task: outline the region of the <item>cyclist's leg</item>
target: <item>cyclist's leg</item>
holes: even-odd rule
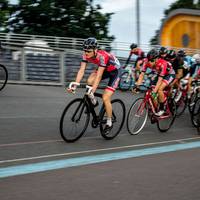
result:
[[[112,129],[112,109],[111,98],[115,91],[119,83],[120,79],[120,77],[119,79],[121,71],[119,68],[119,70],[115,70],[109,73],[109,81],[107,86],[104,92],[102,97],[106,112],[107,116],[107,121],[104,132],[105,131],[108,132]],[[105,76],[104,76],[105,78],[107,77]]]
[[[161,110],[156,114],[160,116],[160,115],[164,114],[165,110],[164,112],[165,109],[164,106],[167,98],[166,97],[164,94],[164,89],[173,81],[175,77],[174,76],[176,75],[169,75],[165,77],[164,77],[162,82],[158,90],[158,100],[160,105],[159,109]]]
[[[102,97],[106,112],[107,116],[107,122],[106,124],[111,127],[112,125],[112,109],[111,98],[114,93],[113,88],[111,88],[107,87],[104,92]]]

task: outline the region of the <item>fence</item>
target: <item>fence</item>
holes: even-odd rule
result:
[[[6,34],[0,33],[0,39],[2,43],[2,48],[0,54],[0,63],[5,65],[8,70],[9,76],[8,82],[13,83],[23,83],[40,84],[63,85],[75,79],[75,75],[77,72],[80,66],[82,51],[81,52],[82,47],[83,39],[77,38],[67,38],[44,36],[33,35],[17,34]],[[129,52],[129,43],[119,42],[103,41],[99,41],[101,48],[106,49],[110,49],[119,59],[121,64],[123,65],[128,56]],[[83,81],[83,83],[86,82],[86,79],[93,69],[95,67],[91,64],[89,64],[86,71]],[[148,45],[143,45],[141,46],[144,51],[147,51],[152,47]],[[188,52],[197,52],[199,50],[187,49]],[[37,45],[41,42],[40,46]],[[34,42],[38,42],[35,45]]]

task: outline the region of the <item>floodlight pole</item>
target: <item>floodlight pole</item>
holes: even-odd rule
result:
[[[139,0],[136,0],[136,28],[137,42],[138,46],[140,46],[140,9]]]

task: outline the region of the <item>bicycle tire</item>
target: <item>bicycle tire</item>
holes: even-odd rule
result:
[[[120,77],[119,85],[119,89],[123,91],[126,91],[130,89],[132,83],[132,79],[129,74],[130,73],[126,71],[122,73]]]
[[[127,127],[128,131],[131,135],[135,135],[139,134],[145,125],[147,120],[148,114],[148,110],[146,106],[146,104],[144,104],[144,99],[143,97],[135,100],[129,110],[127,118]],[[144,117],[144,119],[140,122],[142,122],[141,125],[140,124],[137,129],[137,126],[139,123],[142,116],[143,115]],[[142,111],[142,115],[140,116],[140,112],[138,116],[139,109],[143,109]],[[145,110],[144,116],[143,114],[143,110],[144,111]],[[135,106],[137,106],[138,103],[138,107]],[[136,131],[135,129],[136,126]],[[144,107],[141,107],[142,106]],[[135,109],[136,108],[136,111]]]
[[[90,118],[90,114],[88,105],[84,102],[84,99],[79,98],[72,100],[66,107],[61,115],[60,124],[60,134],[64,141],[69,142],[74,142],[76,141],[83,135],[87,128],[89,123]],[[73,132],[75,127],[76,128],[78,129],[78,132],[76,133]],[[81,123],[81,122],[82,119],[86,121]],[[80,119],[76,119],[75,121],[75,117],[77,117]],[[76,127],[79,125],[80,125],[80,127]],[[77,106],[75,105],[76,103],[77,105]],[[67,122],[66,124],[64,123]]]
[[[123,102],[119,99],[115,99],[111,101],[112,107],[112,119],[113,127],[109,133],[110,134],[105,134],[104,131],[103,131],[106,124],[106,111],[104,105],[100,115],[101,119],[100,120],[100,132],[103,138],[107,139],[105,140],[110,140],[114,138],[118,135],[122,128],[125,120],[126,112],[125,106]],[[119,120],[120,118],[120,114],[121,116],[121,120]]]
[[[199,111],[197,118],[197,128],[196,126],[197,130],[198,135],[200,135],[200,113]],[[199,110],[200,112],[200,109]]]
[[[157,128],[158,128],[160,132],[165,132],[169,130],[173,124],[175,120],[176,116],[176,104],[174,100],[172,99],[168,99],[168,104],[170,111],[172,115],[172,116],[170,119],[169,117],[164,119],[160,120],[157,121]],[[164,126],[163,128],[162,124],[164,124],[163,122],[165,122],[166,125],[166,121],[169,120],[169,122],[166,127]]]
[[[182,96],[180,100],[176,103],[176,116],[179,117],[183,114],[186,108],[188,103],[186,95],[185,97]]]
[[[7,82],[8,78],[8,72],[5,66],[1,64],[0,65],[0,91],[4,88]]]
[[[198,127],[198,123],[197,123],[199,112],[200,114],[200,98],[197,98],[195,101],[195,103],[193,109],[191,113],[191,118],[192,124],[195,126],[193,127]]]

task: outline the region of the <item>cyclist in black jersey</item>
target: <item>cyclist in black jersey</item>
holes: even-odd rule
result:
[[[184,61],[184,57],[180,56],[178,56],[176,52],[174,51],[176,50],[170,49],[172,50],[168,50],[168,52],[166,58],[172,65],[173,68],[175,72],[176,76],[175,80],[173,81],[171,85],[176,86],[174,87],[179,87],[180,80],[183,76],[183,69]]]

